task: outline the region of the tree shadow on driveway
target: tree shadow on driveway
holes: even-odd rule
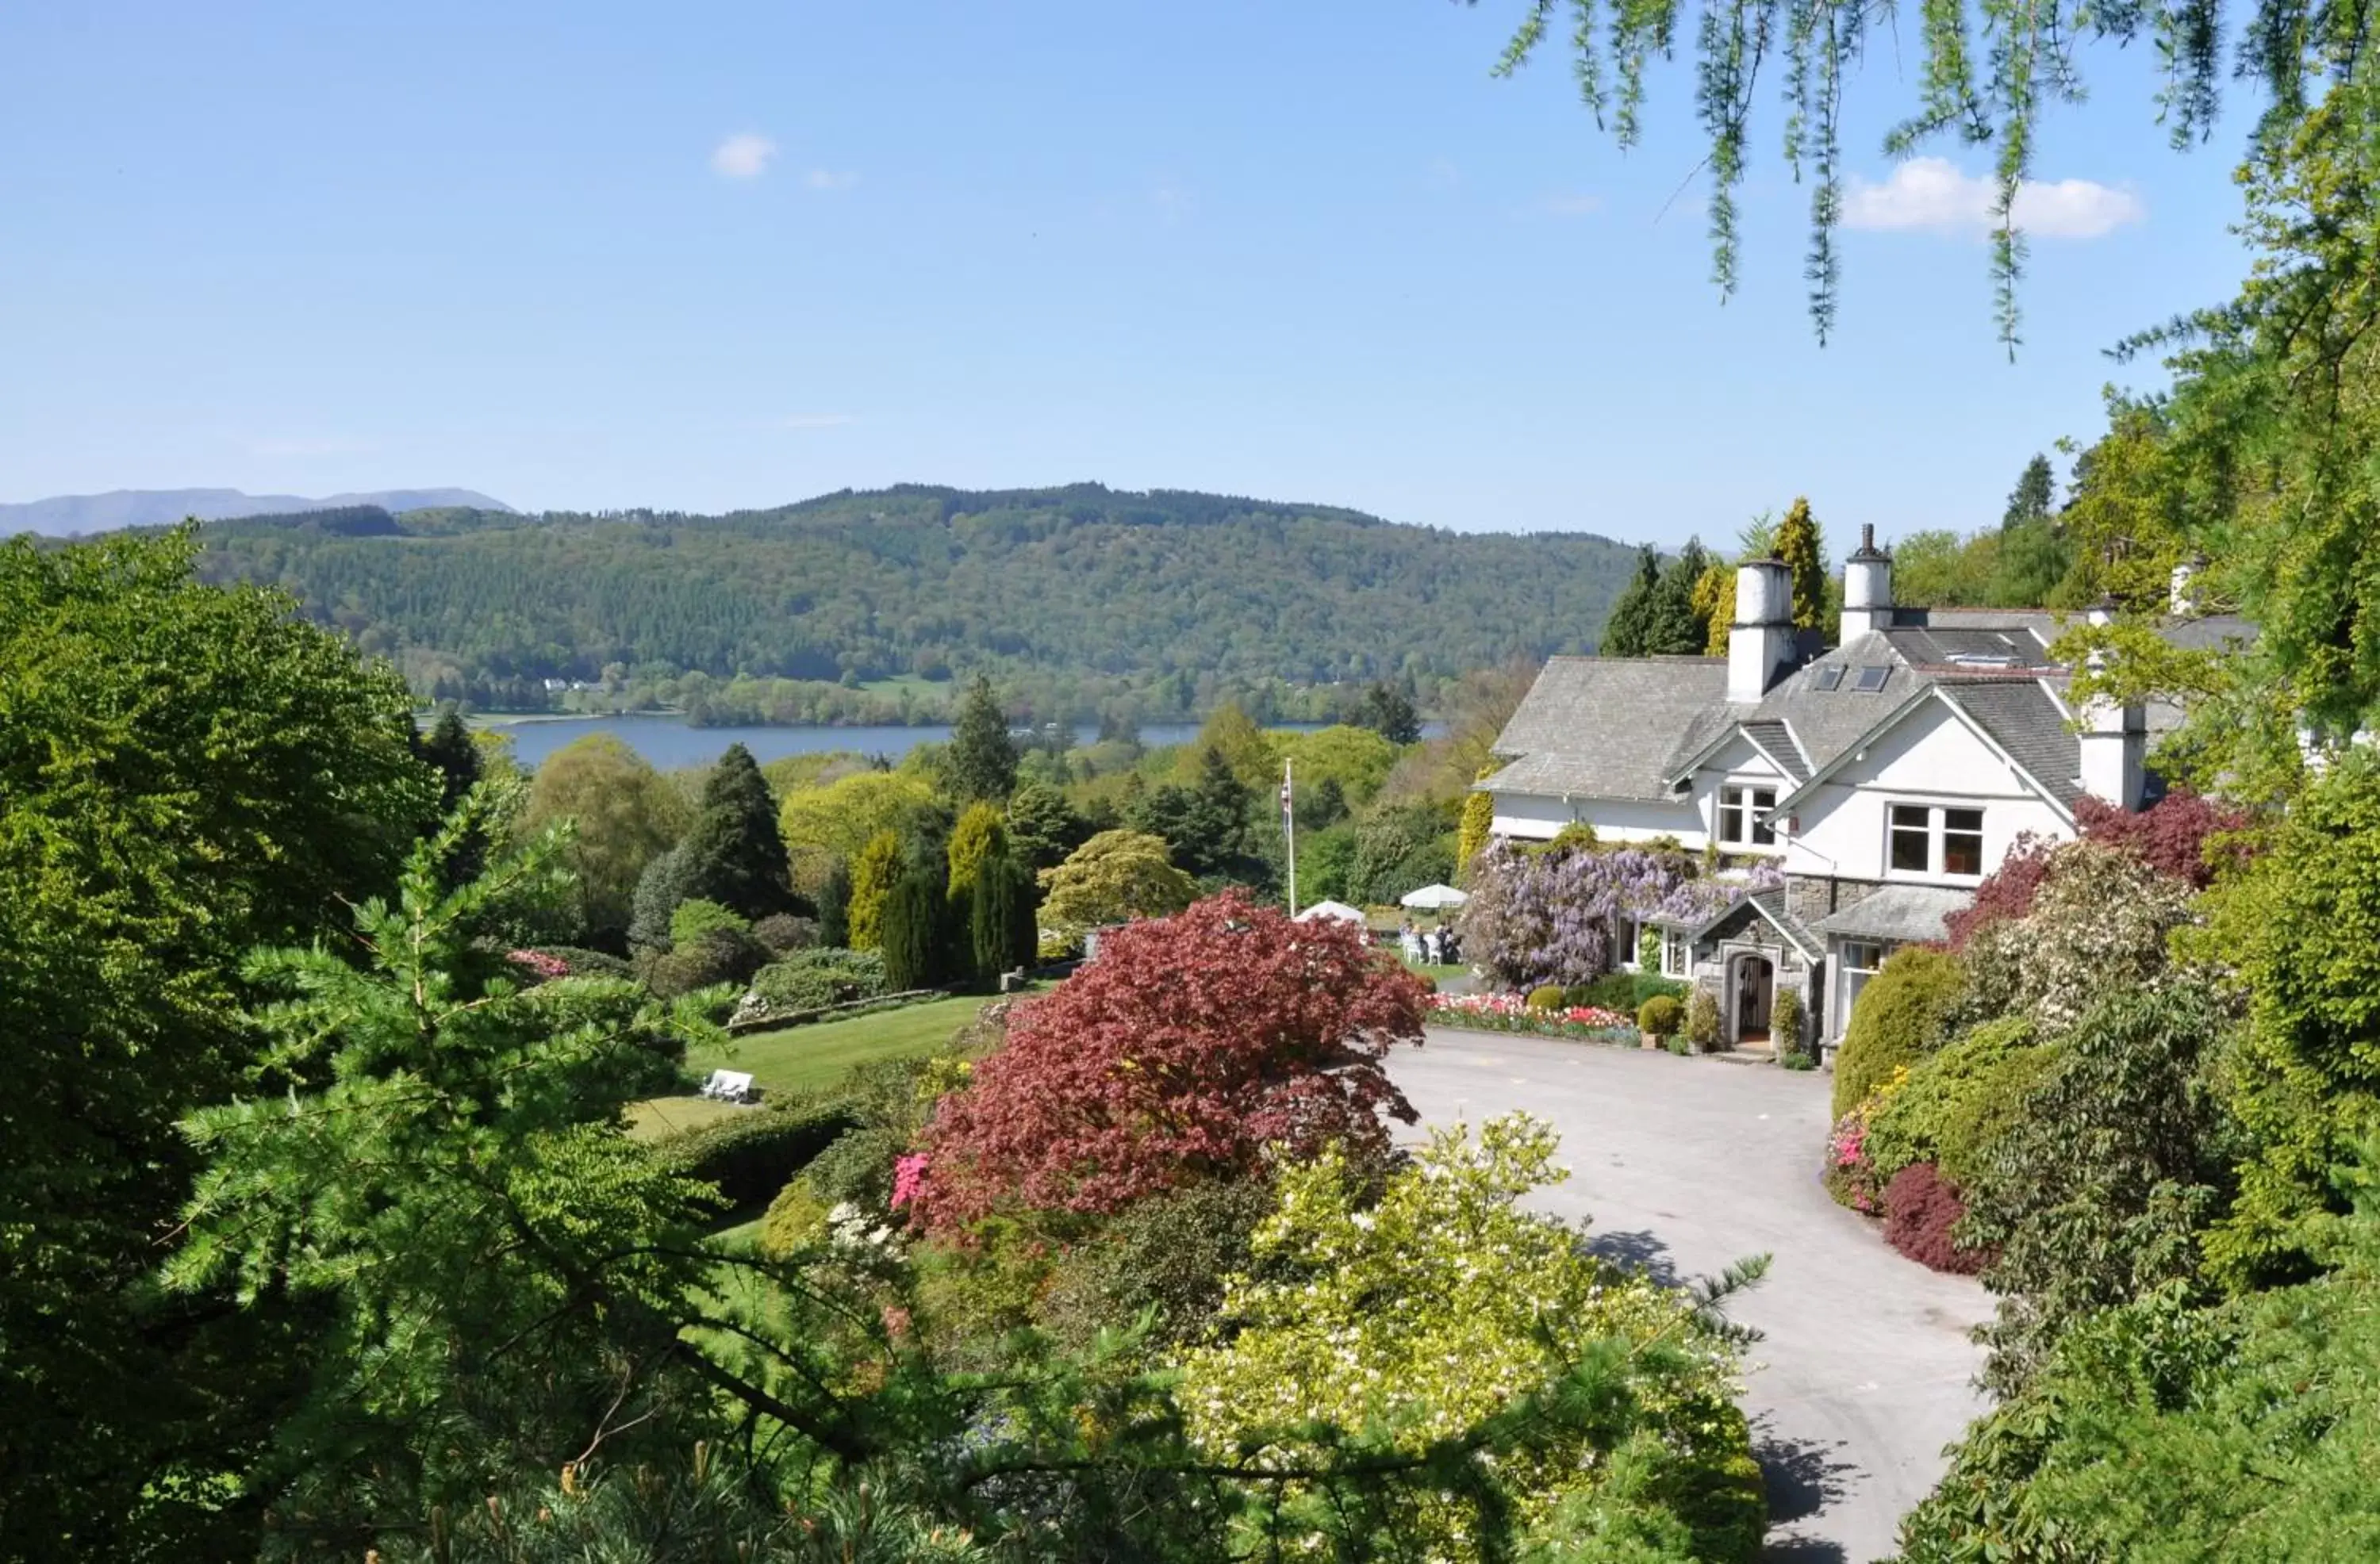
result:
[[[1762,1468],[1767,1485],[1771,1531],[1761,1554],[1765,1564],[1846,1564],[1848,1556],[1840,1543],[1799,1534],[1795,1524],[1819,1514],[1848,1493],[1849,1481],[1860,1469],[1837,1455],[1840,1445],[1780,1437],[1763,1417],[1753,1428],[1754,1455]]]
[[[1682,1282],[1667,1244],[1648,1230],[1594,1231],[1585,1245],[1586,1251],[1604,1260],[1637,1271],[1658,1286],[1674,1288]]]

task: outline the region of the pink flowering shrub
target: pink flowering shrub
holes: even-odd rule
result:
[[[893,1160],[894,1174],[890,1206],[897,1210],[908,1204],[921,1185],[929,1159],[925,1154],[911,1153],[899,1156]]]
[[[1830,1194],[1840,1203],[1865,1215],[1877,1215],[1882,1209],[1883,1183],[1875,1162],[1870,1134],[1871,1123],[1906,1084],[1911,1073],[1906,1066],[1900,1067],[1837,1120],[1828,1140],[1823,1180]]]
[[[524,970],[534,981],[541,982],[558,979],[568,976],[570,970],[566,963],[560,958],[545,952],[531,950],[516,949],[507,952],[506,960]]]

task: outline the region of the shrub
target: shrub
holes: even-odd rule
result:
[[[1817,1061],[1814,1054],[1808,1051],[1792,1051],[1780,1056],[1779,1062],[1784,1069],[1800,1072],[1807,1072],[1816,1069]]]
[[[1666,1037],[1663,1046],[1673,1054],[1681,1056],[1692,1056],[1698,1051],[1697,1047],[1691,1037],[1682,1034]]]
[[[1682,1000],[1688,987],[1684,983],[1646,973],[1609,973],[1587,984],[1570,987],[1567,1002],[1572,1006],[1610,1010],[1633,1015],[1647,1000],[1663,995]]]
[[[1638,1026],[1644,1032],[1665,1039],[1677,1034],[1683,1024],[1683,1008],[1674,997],[1663,995],[1647,999],[1637,1012]]]
[[[1884,1193],[1884,1239],[1893,1249],[1933,1270],[1970,1276],[1981,1270],[1991,1257],[1987,1251],[1962,1248],[1952,1238],[1952,1229],[1966,1214],[1956,1186],[1942,1177],[1934,1164],[1920,1162],[1907,1166],[1893,1175]]]
[[[1832,1100],[1838,1118],[1846,1113],[1895,1072],[1910,1066],[1943,1042],[1947,1020],[1962,993],[1966,975],[1959,959],[1940,951],[1911,945],[1894,952],[1858,995],[1837,1061]]]
[[[853,1126],[854,1120],[844,1105],[835,1103],[803,1107],[754,1109],[662,1138],[654,1145],[654,1153],[678,1172],[715,1184],[732,1209],[770,1202],[795,1174]]]
[[[570,976],[628,977],[634,976],[630,963],[617,956],[602,952],[570,946],[540,945],[528,948],[527,953],[559,962]]]
[[[1969,976],[1968,990],[1957,1011],[1961,1025],[2022,1012],[2048,1031],[2072,1024],[2107,992],[2156,987],[2170,976],[2169,936],[2191,920],[2192,894],[2186,884],[2158,872],[2136,856],[2090,841],[2063,843],[2050,855],[2049,867],[2025,919],[1988,925],[1973,938],[1963,958]]]
[[[693,941],[674,942],[666,952],[649,952],[641,958],[639,975],[658,998],[674,998],[718,984],[746,984],[766,961],[769,952],[747,931],[719,927]]]
[[[1063,1261],[1045,1314],[1069,1336],[1083,1340],[1145,1310],[1154,1311],[1153,1340],[1160,1344],[1187,1343],[1206,1334],[1223,1295],[1225,1279],[1252,1271],[1251,1235],[1274,1206],[1273,1190],[1265,1181],[1196,1184],[1141,1201],[1119,1214],[1097,1238],[1075,1248]]]
[[[1949,915],[1945,921],[1949,949],[1962,952],[1979,933],[1991,925],[2022,919],[2029,914],[2040,886],[2048,874],[2056,843],[2029,831],[2018,834],[1998,867],[1979,883],[1972,904]]]
[[[816,1242],[823,1234],[831,1206],[812,1191],[806,1176],[796,1176],[786,1183],[767,1209],[757,1241],[763,1257],[781,1262]]]
[[[2025,1095],[2054,1057],[2054,1049],[2038,1043],[2032,1024],[2019,1016],[1986,1024],[1963,1034],[1912,1069],[1907,1084],[1871,1122],[1869,1149],[1879,1178],[1888,1179],[1906,1166],[1932,1162],[1953,1182],[1968,1185],[1980,1171],[1993,1144],[2022,1118]]]
[[[2179,784],[2150,809],[2134,814],[2087,794],[2076,802],[2075,818],[2084,838],[2132,855],[2155,871],[2200,890],[2207,888],[2221,868],[2246,861],[2246,845],[2240,838],[2249,823],[2246,815],[2225,808]]]
[[[1705,1051],[1716,1050],[1720,1039],[1721,1019],[1716,996],[1707,988],[1696,986],[1688,996],[1684,1034],[1696,1049]]]
[[[751,927],[754,937],[772,953],[781,955],[794,951],[817,946],[820,942],[820,925],[817,920],[790,914],[775,914],[760,919]]]
[[[1528,992],[1525,1002],[1530,1009],[1551,1011],[1569,1008],[1567,990],[1560,986],[1548,984],[1536,987]]]
[[[697,943],[714,932],[749,934],[749,921],[718,903],[699,898],[692,898],[680,903],[673,912],[670,923],[670,941],[673,948]]]
[[[794,1014],[880,996],[890,991],[879,952],[831,951],[820,946],[762,967],[751,979],[751,990],[767,1014]],[[843,958],[835,960],[804,959],[820,957]]]
[[[1426,999],[1418,981],[1373,952],[1361,930],[1333,922],[1299,923],[1240,892],[1211,898],[1170,919],[1126,924],[1104,935],[1099,957],[1055,990],[1014,1007],[1005,1045],[979,1061],[966,1088],[941,1097],[920,1148],[932,1157],[913,1209],[930,1227],[961,1226],[997,1207],[1111,1213],[1165,1188],[1255,1173],[1275,1144],[1305,1158],[1331,1140],[1348,1140],[1359,1154],[1389,1144],[1382,1111],[1410,1124],[1417,1117],[1381,1064],[1390,1044],[1420,1040]]]
[[[1779,987],[1775,992],[1772,1003],[1770,1034],[1779,1057],[1801,1054],[1804,1049],[1804,1015],[1802,990],[1795,988]]]

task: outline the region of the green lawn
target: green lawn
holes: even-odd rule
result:
[[[698,1077],[719,1068],[750,1072],[770,1099],[832,1086],[855,1066],[879,1060],[916,1057],[938,1050],[989,1000],[981,995],[930,1001],[844,1020],[746,1035],[719,1049],[698,1050],[688,1057],[687,1065]],[[686,1095],[638,1103],[630,1111],[634,1133],[650,1136],[695,1126],[744,1109]]]

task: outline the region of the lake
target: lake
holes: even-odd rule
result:
[[[920,744],[946,742],[952,731],[948,725],[894,726],[746,726],[690,727],[681,719],[664,715],[490,721],[484,726],[510,737],[516,760],[532,769],[557,749],[592,733],[608,733],[620,737],[660,770],[709,766],[732,744],[741,743],[761,762],[793,755],[845,750],[870,757],[881,756],[897,762]],[[1151,747],[1186,743],[1197,734],[1197,723],[1150,724],[1140,729],[1141,743]],[[1097,739],[1096,724],[1078,729],[1078,742],[1087,745]],[[1284,728],[1309,731],[1321,724],[1280,724]]]

